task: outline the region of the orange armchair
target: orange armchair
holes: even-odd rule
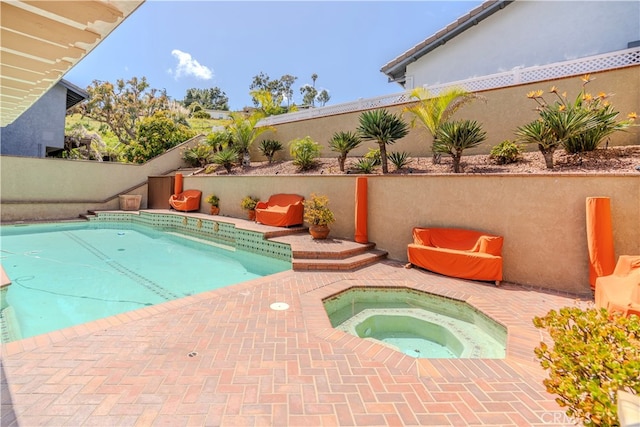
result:
[[[271,196],[267,202],[261,201],[257,203],[255,208],[256,216],[256,222],[267,225],[285,227],[303,224],[304,207],[303,203],[304,197],[294,194],[276,194]]]
[[[170,205],[176,210],[181,211],[187,212],[192,211],[198,211],[200,208],[200,201],[202,192],[198,190],[186,190],[181,193],[172,195],[169,200]]]
[[[483,281],[495,281],[497,286],[502,279],[502,272],[503,262],[501,253],[503,244],[503,237],[472,230],[453,228],[413,228],[413,235],[414,242],[409,244],[407,249],[408,261],[412,264],[443,275],[467,279]]]
[[[606,308],[610,313],[617,312],[627,316],[634,314],[640,316],[640,256],[621,255],[615,267],[613,274],[606,276],[598,277],[595,284],[595,302],[597,308]]]

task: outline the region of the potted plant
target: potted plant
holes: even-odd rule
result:
[[[259,200],[257,198],[250,196],[246,196],[241,202],[241,207],[244,209],[248,211],[248,216],[249,220],[255,220],[255,207]]]
[[[304,201],[304,219],[310,225],[309,229],[310,233],[314,239],[326,239],[330,231],[328,226],[336,221],[333,213],[328,206],[329,200],[327,196],[323,195],[317,195],[312,192],[311,198]]]
[[[219,197],[214,194],[210,194],[205,200],[205,202],[210,204],[211,206],[210,211],[211,215],[218,215],[220,211],[219,206]]]

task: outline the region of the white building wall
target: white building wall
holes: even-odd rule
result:
[[[625,49],[629,42],[640,40],[640,1],[589,1],[517,0],[508,6],[407,66],[407,82],[413,77],[413,87],[407,85],[407,89],[423,85],[434,85],[511,70],[515,68],[542,65]]]

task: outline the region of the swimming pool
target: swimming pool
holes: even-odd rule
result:
[[[168,232],[133,223],[72,223],[0,227],[0,234],[2,241],[0,261],[12,282],[3,298],[1,316],[3,342],[29,337],[152,305],[227,286],[290,269],[290,262],[249,252],[205,238],[185,235],[174,231]]]

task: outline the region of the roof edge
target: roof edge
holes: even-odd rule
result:
[[[386,64],[381,67],[380,71],[389,76],[389,81],[401,83],[405,82],[406,66],[411,63],[452,39],[497,12],[503,9],[516,0],[487,0],[477,7],[473,9],[468,13],[421,42]]]

